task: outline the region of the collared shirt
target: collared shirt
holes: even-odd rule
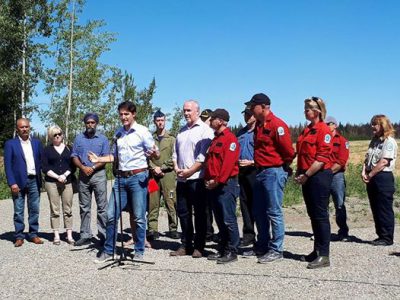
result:
[[[277,117],[270,111],[263,124],[257,121],[254,134],[255,144],[254,155],[255,165],[258,167],[274,167],[281,166],[284,164],[289,164],[293,161],[295,154],[292,144],[289,128],[284,121]]]
[[[32,146],[30,138],[29,138],[25,141],[18,136],[19,140],[20,140],[22,149],[24,154],[25,159],[27,168],[27,175],[36,175],[36,171],[34,159]]]
[[[370,142],[368,150],[366,154],[365,163],[367,171],[371,171],[377,164],[382,158],[387,159],[389,163],[389,165],[385,167],[382,171],[387,172],[393,172],[395,168],[395,164],[397,155],[397,151],[398,147],[395,139],[389,136],[385,140],[378,137],[374,137]]]
[[[84,133],[79,134],[75,139],[72,150],[71,157],[78,157],[84,166],[92,167],[94,164],[88,158],[88,152],[90,151],[99,156],[105,156],[109,154],[109,143],[106,137],[102,134],[96,132],[93,137],[89,137]]]
[[[332,164],[336,163],[340,165],[342,167],[340,171],[345,171],[347,162],[349,157],[349,142],[336,130],[332,140],[332,151],[331,156]]]
[[[250,130],[249,131],[248,126],[242,128],[237,134],[238,141],[240,145],[240,153],[239,160],[254,160],[254,129]]]
[[[138,169],[147,168],[148,166],[146,152],[151,149],[155,146],[155,142],[148,128],[135,122],[134,121],[128,131],[126,131],[123,126],[116,131],[115,136],[121,134],[121,137],[117,140],[119,169],[121,171],[128,171]],[[113,155],[116,156],[116,150]]]
[[[309,124],[302,132],[298,138],[297,145],[296,145],[298,157],[297,165],[299,170],[308,170],[315,160],[324,163],[323,169],[327,169],[331,168],[332,164],[331,158],[332,146],[332,136],[328,125],[323,122],[319,122],[315,124]]]
[[[221,133],[215,135],[215,137],[212,141],[206,156],[205,165],[205,170],[204,177],[207,181],[213,179],[215,182],[225,184],[229,178],[235,176],[239,173],[238,160],[239,156],[240,148],[238,141],[235,135],[231,132],[229,128],[225,128]]]
[[[187,124],[181,129],[177,136],[173,156],[173,160],[176,161],[178,168],[183,169],[187,169],[193,166],[197,162],[203,163],[205,160],[205,156],[211,141],[214,136],[213,130],[199,118],[190,128]],[[196,172],[186,180],[190,180],[201,178],[203,177],[203,168]],[[178,181],[186,181],[183,179],[178,178]]]

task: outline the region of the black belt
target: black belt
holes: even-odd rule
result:
[[[30,175],[32,174],[28,175],[28,179],[32,179],[36,178],[36,175]]]
[[[275,166],[257,166],[256,168],[257,172],[261,172],[267,169],[274,168],[278,168],[282,167],[282,165],[279,165]]]
[[[143,172],[147,170],[147,168],[140,168],[142,169],[137,169],[125,171],[122,171],[118,170],[117,174],[118,176],[126,178],[137,174]]]

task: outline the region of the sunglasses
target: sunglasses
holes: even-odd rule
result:
[[[58,136],[62,136],[64,134],[60,133],[57,133],[52,136],[55,138]]]

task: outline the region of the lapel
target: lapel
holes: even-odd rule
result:
[[[15,139],[15,141],[17,149],[19,152],[24,161],[26,162],[26,160],[22,147],[21,142],[18,136]]]

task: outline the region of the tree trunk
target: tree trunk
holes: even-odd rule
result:
[[[25,13],[24,15],[23,28],[23,35],[22,54],[22,78],[21,97],[21,114],[24,119],[26,117],[25,110],[25,92],[26,86],[25,82],[26,72],[26,47],[27,43],[26,38],[27,40],[26,33],[26,21],[27,17]]]
[[[65,140],[65,143],[68,144],[69,140],[69,122],[71,111],[72,97],[73,75],[73,47],[74,31],[75,9],[75,0],[73,0],[72,3],[71,25],[70,44],[70,69],[68,97],[67,111],[66,118]]]

